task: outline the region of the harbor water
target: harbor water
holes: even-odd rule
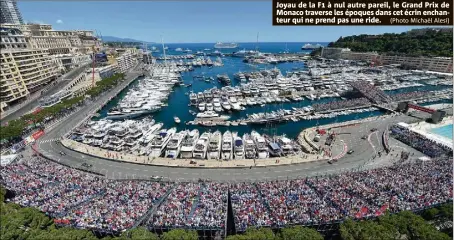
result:
[[[184,72],[181,74],[185,85],[192,84],[192,87],[180,86],[175,86],[168,99],[168,106],[150,115],[155,121],[164,123],[164,128],[177,127],[177,130],[191,129],[197,129],[202,132],[207,131],[214,131],[218,129],[223,132],[227,130],[237,132],[240,134],[248,133],[255,130],[261,133],[276,135],[280,135],[284,134],[292,138],[296,137],[302,129],[314,126],[360,119],[384,114],[379,111],[366,112],[340,116],[333,118],[324,118],[316,120],[301,120],[297,122],[286,122],[270,125],[222,126],[207,127],[201,126],[186,125],[184,122],[193,121],[195,117],[188,110],[192,110],[198,113],[197,108],[193,106],[189,107],[189,91],[198,92],[215,87],[220,88],[223,86],[215,79],[217,74],[228,74],[234,86],[240,84],[239,80],[234,79],[234,74],[238,72],[251,72],[266,69],[279,68],[284,75],[288,72],[296,69],[301,70],[305,70],[305,66],[303,62],[292,62],[282,63],[275,65],[250,65],[242,62],[242,58],[228,57],[222,57],[224,66],[211,68],[204,66],[197,68],[191,72]],[[242,111],[229,113],[230,120],[245,118],[249,115],[255,113],[275,111],[281,109],[292,109],[292,107],[299,108],[312,105],[316,103],[321,103],[342,100],[339,98],[334,98],[330,97],[312,101],[307,99],[299,102],[277,103],[267,104],[263,107],[257,106],[247,106],[246,110]],[[128,89],[135,86],[141,78],[139,78],[127,88],[100,110],[99,116],[93,119],[97,120],[106,116],[109,109],[116,106],[119,101],[125,96]],[[428,90],[440,90],[448,88],[447,86],[439,86],[426,85],[422,86],[405,88],[395,90],[385,91],[389,94]],[[190,44],[179,44],[175,46],[185,49],[191,49],[193,52],[207,48],[212,48],[213,44],[195,44],[188,46]],[[207,82],[194,78],[196,76],[212,77],[216,80]],[[270,43],[269,49],[274,48],[275,52],[279,50],[277,43]],[[181,119],[181,123],[178,124],[173,121],[175,116]],[[263,44],[263,52],[267,45]],[[172,45],[168,44],[169,49],[172,49]],[[285,42],[281,45],[285,49]],[[297,45],[301,48],[301,42]]]

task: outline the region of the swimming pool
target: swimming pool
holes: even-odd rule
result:
[[[432,129],[431,132],[443,137],[446,138],[453,140],[453,124],[451,124],[441,127]]]

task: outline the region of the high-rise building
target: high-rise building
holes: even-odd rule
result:
[[[0,22],[1,24],[5,23],[16,24],[24,24],[21,14],[17,6],[17,4],[16,0],[0,0]]]

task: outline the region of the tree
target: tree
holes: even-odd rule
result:
[[[359,221],[357,222],[349,219],[342,223],[340,227],[340,231],[342,239],[347,240],[370,240],[375,239],[388,240],[395,239],[395,229],[387,229],[386,227],[379,224],[373,221]]]
[[[157,240],[159,239],[157,235],[149,231],[144,227],[138,227],[133,229],[132,229],[125,232],[119,237],[115,239],[121,240],[132,239],[140,239],[153,240]]]
[[[229,240],[268,240],[279,239],[274,234],[272,230],[268,228],[258,228],[260,229],[254,228],[248,228],[245,233],[241,235],[236,235],[230,236],[226,239]]]
[[[177,229],[173,229],[172,231],[166,232],[162,235],[162,239],[165,240],[198,240],[198,235],[196,231],[192,230]]]
[[[315,230],[311,228],[308,228],[299,226],[295,226],[293,227],[289,227],[281,229],[281,234],[280,232],[281,239],[286,240],[322,240],[324,239],[322,235]]]

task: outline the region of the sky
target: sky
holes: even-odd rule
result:
[[[378,34],[388,32],[403,32],[416,27],[404,26],[289,26],[272,26],[272,1],[183,1],[63,1],[28,1],[18,1],[18,6],[25,21],[52,24],[54,29],[61,30],[72,30],[77,29],[94,30],[103,36],[112,36],[150,42],[161,42],[161,35],[165,43],[196,43],[229,42],[255,42],[259,32],[259,42],[329,42],[337,40],[341,36],[364,34]]]

